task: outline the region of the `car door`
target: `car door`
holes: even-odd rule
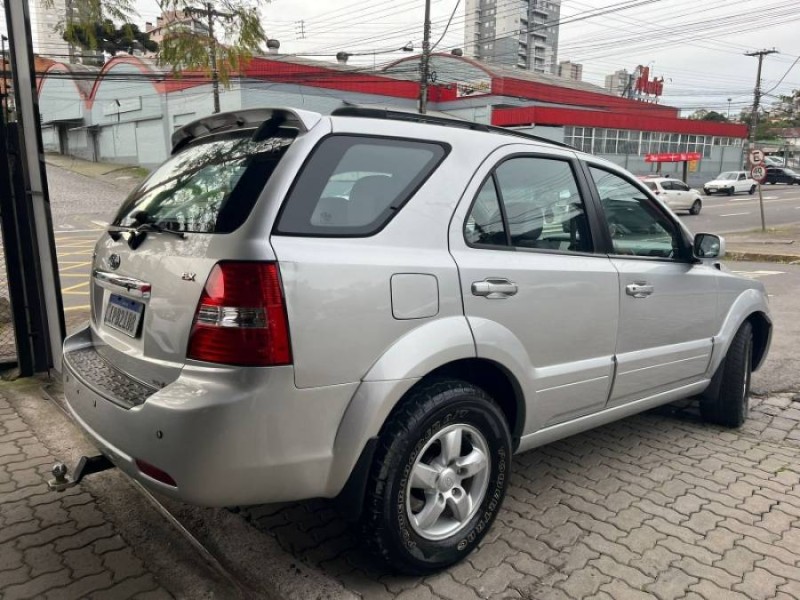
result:
[[[604,408],[611,386],[619,304],[617,273],[608,256],[595,254],[590,222],[597,219],[597,211],[586,202],[589,189],[573,152],[549,150],[547,155],[534,152],[531,146],[510,146],[499,151],[490,158],[468,188],[450,226],[450,250],[458,265],[466,316],[473,331],[478,355],[505,365],[516,373],[526,397],[527,416],[523,434]]]
[[[694,263],[690,257],[690,242],[678,222],[646,194],[639,184],[625,173],[607,166],[589,165],[589,171],[596,188],[596,197],[602,207],[608,229],[609,256],[619,275],[620,314],[616,350],[616,375],[608,406],[618,405],[696,382],[704,378],[711,356],[717,305],[717,271],[714,267]]]
[[[735,184],[735,192],[749,191],[749,186],[747,180],[747,173],[742,172],[738,174],[737,180]]]
[[[674,210],[680,202],[680,196],[679,192],[675,187],[673,181],[662,181],[660,185],[663,191],[661,196],[665,204]]]
[[[675,201],[672,208],[682,210],[690,208],[691,204],[689,191],[689,187],[680,181],[673,181],[672,184]]]

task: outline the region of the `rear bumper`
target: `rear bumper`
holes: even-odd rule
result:
[[[108,391],[100,389],[70,356],[74,352],[91,348],[91,334],[88,327],[67,338],[64,348],[64,387],[67,404],[74,418],[103,453],[122,470],[149,488],[193,504],[212,506],[242,505],[335,496],[340,490],[329,485],[334,440],[343,414],[357,387],[357,383],[300,390],[295,387],[293,367],[251,368],[217,367],[187,364],[178,379],[153,393],[143,403],[128,408],[122,403],[113,401]],[[177,486],[169,486],[143,474],[136,465],[137,459],[148,463],[172,476]]]

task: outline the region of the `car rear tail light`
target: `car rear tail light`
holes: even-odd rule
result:
[[[175,481],[169,474],[149,463],[140,459],[135,459],[135,463],[140,472],[159,482],[173,487],[177,487],[177,483]]]
[[[271,366],[291,364],[292,360],[287,315],[281,287],[278,266],[275,262],[219,262],[212,270],[208,277],[196,311],[186,357],[201,361],[234,365],[253,366]]]

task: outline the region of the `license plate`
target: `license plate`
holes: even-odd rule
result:
[[[144,309],[144,305],[140,302],[118,295],[112,294],[109,299],[104,318],[104,323],[109,327],[119,331],[131,337],[137,337],[139,330]]]
[[[711,188],[708,188],[710,192],[714,192],[717,191],[717,188],[713,187],[709,187]]]

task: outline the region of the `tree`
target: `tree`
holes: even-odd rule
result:
[[[727,116],[715,111],[711,111],[701,118],[705,121],[722,122],[728,122]]]
[[[176,17],[168,20],[158,54],[159,64],[170,67],[176,75],[185,70],[199,70],[210,76],[214,85],[215,112],[219,112],[218,80],[227,85],[232,74],[242,69],[254,55],[260,53],[267,40],[267,36],[261,24],[259,9],[270,0],[157,0],[162,13]],[[129,22],[136,14],[135,8],[136,0],[73,0],[73,25],[83,25],[86,38],[96,48],[99,42],[92,25],[109,19],[114,22]],[[52,5],[53,0],[44,0]]]
[[[64,40],[88,50],[103,50],[113,56],[121,51],[130,52],[136,48],[152,52],[157,52],[159,47],[157,43],[151,40],[149,34],[141,31],[136,24],[127,23],[117,28],[109,18],[101,22],[97,22],[86,25],[79,23],[67,24],[63,36]]]

